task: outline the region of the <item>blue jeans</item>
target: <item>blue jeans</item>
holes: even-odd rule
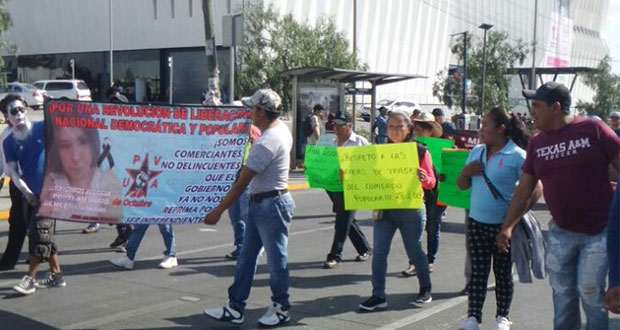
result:
[[[241,249],[243,242],[247,218],[248,218],[249,204],[249,199],[247,189],[242,192],[242,193],[238,199],[229,207],[228,212],[230,218],[234,233],[234,245]]]
[[[425,213],[424,209],[402,209],[400,210],[384,210],[382,219],[374,221],[372,271],[372,284],[373,288],[372,295],[380,297],[385,297],[385,287],[387,267],[387,261],[390,249],[392,239],[397,228],[400,231],[408,258],[412,261],[416,268],[420,288],[431,286],[429,269],[426,257],[421,245],[422,235],[425,225]]]
[[[562,229],[551,221],[548,237],[548,247],[546,257],[546,267],[553,292],[554,314],[554,330],[576,330],[581,329],[581,323],[579,305],[580,298],[586,317],[586,330],[608,330],[608,313],[603,304],[603,297],[606,285],[605,278],[608,268],[606,242],[606,230],[596,235],[590,235],[574,233]]]
[[[137,251],[147,229],[148,229],[149,225],[145,224],[135,224],[128,240],[126,247],[127,253],[127,257],[132,260],[134,260]],[[176,255],[175,239],[172,225],[168,224],[159,224],[158,226],[164,242],[166,249],[164,253],[166,256],[175,257]]]
[[[230,305],[243,313],[250,292],[258,261],[260,249],[264,246],[267,256],[268,267],[270,272],[270,285],[272,293],[271,300],[280,304],[286,309],[290,308],[289,293],[288,295],[289,283],[288,256],[287,250],[289,229],[295,204],[289,192],[280,196],[263,199],[259,201],[249,201],[249,213],[243,245],[235,270],[234,281],[228,290]]]
[[[426,214],[427,216],[426,227],[425,227],[427,235],[427,260],[429,264],[433,264],[439,247],[440,235],[442,216],[447,207],[437,205],[433,202],[426,206]]]

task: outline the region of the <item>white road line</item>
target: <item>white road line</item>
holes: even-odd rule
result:
[[[99,326],[119,321],[154,312],[166,310],[187,303],[187,302],[177,299],[168,301],[152,305],[108,315],[100,318],[91,319],[86,321],[70,324],[71,325],[62,326],[63,329],[74,329],[95,328]]]

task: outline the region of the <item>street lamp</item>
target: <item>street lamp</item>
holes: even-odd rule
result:
[[[483,70],[482,74],[481,93],[479,112],[479,115],[482,115],[483,111],[484,103],[485,88],[486,66],[486,47],[487,35],[487,31],[493,27],[493,25],[484,23],[478,27],[484,30],[483,51]]]

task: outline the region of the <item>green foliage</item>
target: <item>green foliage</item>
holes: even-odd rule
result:
[[[5,0],[0,0],[0,49],[11,49],[10,45],[7,40],[5,33],[8,28],[12,25],[12,22],[9,14],[5,6]],[[6,80],[6,76],[2,75],[0,79],[0,86],[6,86],[7,81]],[[0,71],[4,71],[5,61],[1,56],[0,59]]]
[[[488,31],[486,47],[487,49],[485,91],[485,98],[483,106],[483,111],[499,106],[509,107],[508,101],[509,79],[505,74],[506,70],[513,67],[517,64],[523,64],[528,52],[526,44],[519,40],[514,43],[508,42],[508,33],[501,31]],[[479,40],[467,34],[467,79],[472,80],[472,87],[471,94],[466,97],[466,106],[469,111],[479,112],[479,99],[482,89],[483,55],[483,40]],[[460,106],[462,98],[462,77],[449,76],[444,69],[438,73],[433,88],[433,95],[449,107]],[[457,57],[459,62],[463,62],[463,34],[452,42],[451,51]]]
[[[245,40],[239,51],[241,67],[237,72],[236,83],[236,89],[242,95],[250,95],[257,89],[267,87],[271,88],[282,96],[285,109],[289,111],[292,97],[291,83],[289,79],[281,76],[282,72],[291,69],[303,67],[329,67],[345,69],[364,69],[365,67],[351,51],[346,36],[336,30],[336,26],[330,18],[320,18],[315,27],[296,22],[290,14],[280,18],[276,9],[273,5],[267,7],[260,5],[246,5],[245,12]]]
[[[610,64],[611,58],[607,56],[599,63],[595,71],[586,73],[583,77],[584,83],[595,91],[596,94],[593,98],[593,102],[578,101],[576,107],[581,111],[598,116],[605,120],[611,111],[617,111],[620,107],[620,76],[612,73]]]

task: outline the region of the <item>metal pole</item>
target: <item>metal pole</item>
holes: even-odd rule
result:
[[[169,75],[170,75],[169,84],[169,104],[172,104],[173,102],[173,57],[168,57]]]
[[[357,55],[357,19],[357,0],[353,0],[353,43],[352,41],[353,47],[353,55]],[[355,132],[356,124],[356,101],[357,93],[356,88],[358,83],[354,81],[353,84],[354,90],[352,104],[353,129]]]
[[[228,0],[228,14],[231,15],[232,35],[232,42],[230,48],[230,59],[229,82],[229,104],[233,104],[234,100],[235,88],[235,55],[236,35],[236,31],[235,16],[232,16],[232,9],[231,0]]]
[[[297,167],[297,144],[302,142],[298,141],[297,131],[297,127],[298,123],[297,120],[298,116],[297,97],[297,85],[298,79],[297,81],[298,76],[294,75],[292,78],[292,107],[291,111],[292,115],[292,127],[293,147],[290,154],[291,155],[290,168],[295,170]]]
[[[375,124],[376,120],[376,81],[371,81],[371,103],[370,112],[371,110],[370,117],[370,142],[374,144],[375,138],[375,134],[373,128]]]
[[[75,60],[73,59],[70,60],[71,65],[72,75],[72,80],[75,80]]]
[[[487,31],[485,28],[484,32],[483,51],[483,70],[482,74],[481,91],[481,97],[479,111],[479,115],[482,115],[484,107],[485,86],[486,66],[486,47],[487,35]]]
[[[466,92],[467,70],[467,37],[468,31],[464,31],[466,32],[463,32],[464,43],[463,58],[463,75],[462,102],[462,113],[465,114],[466,112]]]
[[[536,87],[536,55],[537,33],[538,0],[535,0],[534,17],[533,39],[532,44],[532,64],[530,80],[529,88],[531,89],[535,89]]]
[[[113,86],[114,82],[113,71],[113,14],[112,16],[113,11],[112,0],[109,0],[109,33],[110,49],[109,54],[110,62],[109,66],[110,76],[110,86]]]

